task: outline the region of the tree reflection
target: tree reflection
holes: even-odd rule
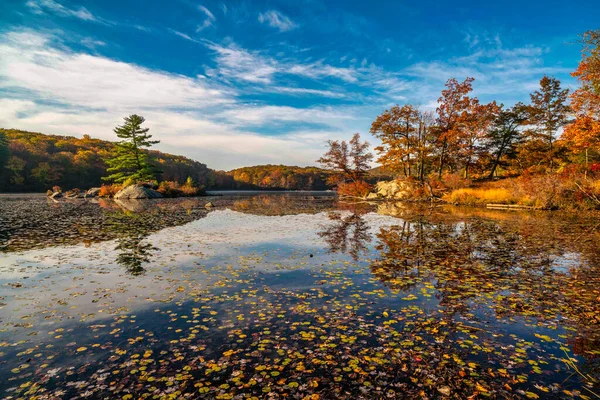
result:
[[[124,267],[128,273],[134,276],[142,275],[145,271],[145,270],[142,264],[150,261],[153,252],[159,250],[159,249],[148,243],[142,243],[146,236],[137,235],[130,237],[126,237],[118,239],[118,244],[115,249],[121,252],[117,255],[117,262]]]
[[[443,214],[430,216],[412,216],[394,226],[381,228],[376,235],[378,256],[371,264],[372,274],[392,290],[409,291],[428,285],[434,289],[439,306],[443,308],[449,327],[457,320],[453,316],[459,314],[461,320],[468,320],[484,309],[491,324],[501,320],[513,322],[517,319],[526,320],[533,318],[540,324],[555,328],[558,324],[570,326],[573,332],[568,339],[575,353],[595,361],[587,366],[597,369],[600,362],[600,263],[598,265],[600,236],[597,232],[590,232],[590,237],[575,236],[568,226],[549,219],[520,220],[516,219],[496,220],[481,218],[459,218]]]
[[[330,253],[347,253],[356,261],[363,255],[367,253],[368,244],[371,240],[371,235],[369,232],[369,226],[363,218],[361,211],[357,210],[348,215],[344,215],[338,212],[329,212],[328,219],[333,222],[317,233],[328,245]]]
[[[149,243],[143,243],[152,231],[147,218],[145,218],[143,213],[126,212],[114,212],[110,214],[109,223],[111,230],[118,235],[117,242],[115,250],[119,252],[117,256],[116,262],[125,268],[126,272],[133,276],[138,276],[145,273],[145,269],[142,265],[150,261],[154,252],[160,250]]]

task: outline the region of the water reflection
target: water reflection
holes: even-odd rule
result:
[[[435,295],[446,315],[457,314],[465,321],[482,320],[498,329],[498,324],[526,321],[535,325],[556,329],[561,325],[573,331],[566,337],[574,353],[589,360],[585,367],[590,376],[598,376],[600,360],[600,295],[599,289],[600,265],[596,263],[600,250],[596,245],[600,240],[597,233],[584,238],[573,233],[568,224],[559,219],[525,217],[521,219],[516,216],[499,220],[491,220],[475,217],[458,218],[454,215],[439,214],[427,216],[416,215],[390,227],[382,227],[377,234],[375,248],[379,253],[370,268],[375,277],[393,290],[408,292],[424,285],[435,287]]]
[[[395,217],[374,214],[374,208],[334,204],[325,199],[291,198],[261,195],[256,198],[214,199],[214,212],[204,209],[204,201],[104,203],[102,229],[117,241],[53,249],[16,255],[0,254],[19,277],[0,284],[1,360],[0,393],[7,396],[49,398],[133,398],[152,397],[265,398],[438,398],[449,394],[455,398],[583,398],[599,392],[600,348],[599,235],[592,221],[555,214],[488,213],[481,210],[413,208],[407,205],[378,207],[378,211]],[[115,260],[131,274],[139,274],[136,279],[125,279]],[[160,231],[166,217],[175,227]],[[79,227],[88,226],[85,218],[78,218]]]
[[[143,264],[151,261],[152,254],[159,250],[151,244],[143,242],[151,232],[148,226],[144,223],[145,219],[139,214],[128,212],[130,213],[112,213],[109,217],[111,228],[118,232],[117,246],[114,248],[118,253],[116,260],[119,265],[123,266],[128,273],[133,276],[137,276],[142,275],[145,271]]]
[[[355,211],[348,215],[338,212],[329,212],[328,217],[331,223],[327,225],[317,233],[319,237],[323,238],[328,247],[329,253],[348,253],[356,262],[363,255],[367,255],[368,244],[371,240],[371,236],[369,232],[370,227],[362,216],[365,212]]]

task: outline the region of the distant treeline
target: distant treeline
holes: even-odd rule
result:
[[[11,129],[0,129],[0,192],[44,192],[54,186],[59,186],[64,189],[97,187],[104,183],[101,178],[107,176],[105,160],[114,150],[116,143],[92,138],[88,135],[78,138],[68,136],[50,135]],[[278,165],[268,165],[242,168],[229,171],[216,171],[209,168],[204,164],[185,157],[150,150],[153,161],[160,172],[157,177],[159,181],[173,181],[184,183],[189,176],[195,183],[209,189],[256,189],[321,190],[329,188],[326,183],[327,172],[319,168],[309,167],[304,168]]]
[[[333,188],[327,182],[327,172],[322,169],[311,167],[300,167],[280,165],[258,165],[260,166],[245,167],[236,169],[226,172],[224,176],[219,177],[218,187],[224,189],[260,189],[303,190],[323,190]]]

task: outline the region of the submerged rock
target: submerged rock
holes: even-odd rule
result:
[[[161,198],[162,194],[152,189],[145,187],[141,185],[131,185],[122,189],[114,195],[114,199],[142,199]]]

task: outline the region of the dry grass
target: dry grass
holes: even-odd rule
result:
[[[528,174],[515,178],[481,184],[477,187],[463,188],[454,189],[446,193],[442,198],[448,202],[465,205],[483,205],[491,203],[506,204],[516,204],[544,209],[587,210],[600,208],[600,176],[585,175],[577,172],[567,172],[565,173],[553,173],[532,175]]]
[[[443,199],[449,202],[467,205],[485,205],[489,203],[514,204],[516,200],[508,189],[502,188],[460,188],[453,191],[443,197]]]

